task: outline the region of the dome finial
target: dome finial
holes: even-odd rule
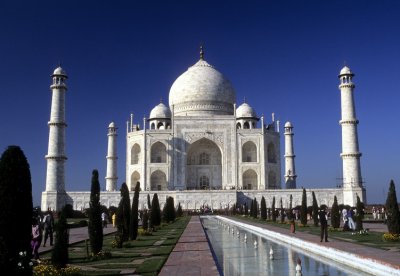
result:
[[[160,103],[163,103],[162,98],[161,96],[160,99]]]
[[[204,60],[204,53],[203,46],[201,43],[200,48],[200,60]]]
[[[246,97],[244,95],[243,102],[244,103],[246,103]]]

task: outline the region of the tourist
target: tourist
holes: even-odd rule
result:
[[[49,211],[48,214],[46,214],[43,220],[44,220],[44,239],[43,248],[44,246],[45,248],[47,239],[50,237],[50,246],[54,245],[53,244],[53,237],[54,223],[54,219],[51,211]]]
[[[350,208],[347,212],[347,216],[349,227],[353,232],[356,228],[356,227],[355,223],[353,219],[354,213],[352,209]]]
[[[41,240],[41,231],[39,223],[37,218],[35,216],[32,220],[32,238],[31,242],[32,254],[35,260],[37,260],[39,259],[39,255],[38,250],[40,246]]]
[[[102,218],[103,228],[107,228],[107,222],[108,218],[106,213],[104,211],[101,216]]]
[[[116,226],[116,214],[115,212],[112,216],[112,222],[114,229]]]
[[[321,206],[321,208],[318,214],[318,218],[320,223],[320,238],[321,236],[320,242],[322,242],[325,238],[325,242],[328,242],[328,224],[327,226],[328,220],[328,216],[325,210],[325,206]]]

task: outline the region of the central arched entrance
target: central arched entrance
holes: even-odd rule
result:
[[[187,153],[187,158],[186,181],[187,189],[222,189],[222,164],[221,151],[217,145],[212,141],[205,138],[202,138],[189,146]]]

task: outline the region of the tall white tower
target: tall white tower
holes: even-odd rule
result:
[[[294,136],[292,124],[290,122],[286,122],[284,127],[285,143],[285,177],[286,189],[295,189],[296,187],[296,180],[297,176],[295,172],[295,163],[294,158],[295,160],[293,141],[293,136]]]
[[[106,191],[116,191],[117,185],[117,150],[116,146],[117,128],[114,122],[111,122],[108,127],[108,150],[106,160],[107,158],[107,173],[105,178],[106,180]]]
[[[365,202],[365,189],[363,189],[360,164],[360,158],[362,154],[359,150],[357,127],[359,122],[356,117],[356,115],[353,92],[355,87],[354,83],[351,81],[354,75],[350,69],[346,65],[340,72],[339,76],[340,82],[339,88],[341,92],[341,117],[340,124],[342,128],[342,151],[341,155],[343,162],[343,197],[344,203],[354,207],[356,203],[356,194],[358,194],[361,200]]]
[[[65,71],[60,66],[54,70],[52,77],[52,83],[50,87],[52,94],[52,98],[50,120],[48,123],[49,129],[49,134],[48,153],[45,157],[47,161],[46,186],[46,190],[42,195],[42,209],[46,210],[49,208],[58,210],[65,205],[64,199],[65,197],[65,175],[64,164],[67,159],[65,152],[65,129],[67,125],[65,121],[65,93],[67,90],[67,86],[65,82],[68,77]]]

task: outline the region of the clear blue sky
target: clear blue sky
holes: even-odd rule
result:
[[[335,187],[342,174],[341,152],[340,99],[337,76],[345,61],[355,74],[356,91],[355,95],[360,147],[362,154],[361,165],[369,203],[380,203],[385,201],[390,179],[394,179],[400,191],[399,103],[400,81],[400,5],[397,1],[124,1],[17,1],[6,0],[0,2],[0,151],[12,144],[19,145],[27,156],[31,169],[35,205],[40,204],[40,196],[45,187],[46,161],[51,94],[49,90],[50,75],[60,62],[69,75],[69,89],[66,96],[67,140],[66,186],[68,190],[90,190],[91,169],[99,169],[101,184],[105,187],[107,140],[107,125],[114,120],[119,127],[118,146],[118,187],[125,179],[125,123],[132,111],[135,115],[135,121],[139,123],[161,99],[167,104],[170,87],[177,77],[198,60],[199,44],[205,44],[205,59],[232,81],[239,105],[246,96],[246,101],[267,118],[273,111],[281,122],[292,121],[295,133],[294,140],[298,186],[311,187]]]

